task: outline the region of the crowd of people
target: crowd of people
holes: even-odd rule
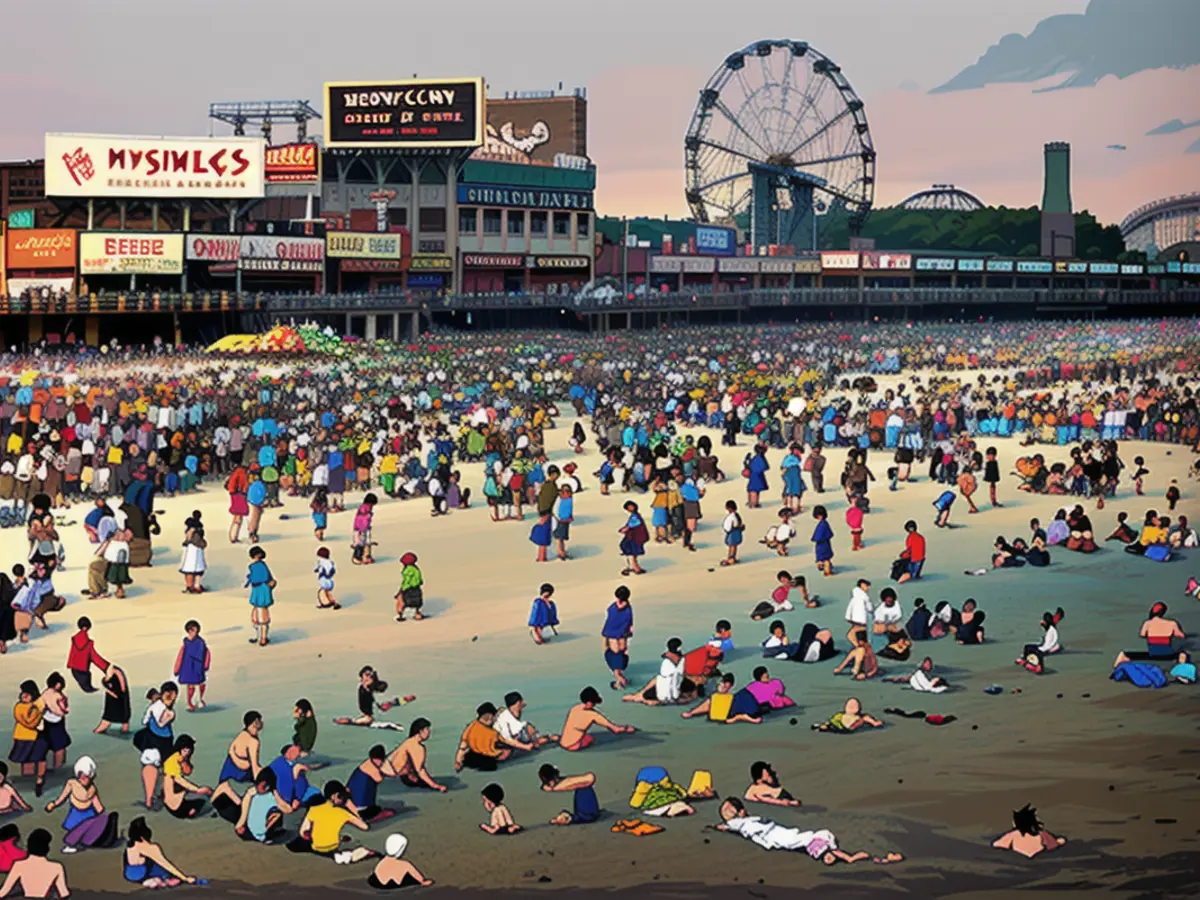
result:
[[[966,648],[990,641],[979,603],[915,600],[907,616],[894,588],[858,578],[841,623],[807,621],[790,636],[783,614],[825,606],[802,575],[782,570],[749,619],[767,623],[760,663],[742,687],[730,665],[734,625],[718,619],[711,639],[689,650],[678,636],[667,640],[657,675],[641,687],[629,683],[634,593],[647,551],[695,553],[700,529],[719,532],[723,566],[740,566],[746,527],[739,503],[730,499],[709,525],[705,490],[718,481],[743,478],[748,510],[779,503],[777,519],[760,542],[795,570],[811,560],[823,579],[837,575],[840,555],[865,548],[873,490],[906,491],[917,481],[937,484],[929,527],[949,528],[956,499],[975,515],[980,481],[993,508],[1003,504],[996,440],[1046,446],[1016,465],[1020,490],[1072,498],[1046,527],[1032,519],[1029,537],[996,537],[989,566],[967,573],[1050,565],[1059,548],[1088,555],[1102,546],[1084,505],[1130,495],[1159,497],[1172,513],[1182,496],[1177,479],[1165,484],[1121,447],[1129,438],[1200,447],[1200,330],[1192,320],[1046,325],[1042,323],[912,327],[819,325],[771,328],[685,329],[607,337],[539,334],[502,342],[493,335],[437,335],[411,346],[365,345],[353,359],[212,358],[191,351],[106,349],[0,358],[0,490],[8,518],[26,528],[29,553],[0,578],[0,646],[47,639],[48,621],[68,604],[53,579],[64,558],[61,511],[77,504],[95,557],[87,564],[90,597],[124,596],[164,530],[182,543],[182,591],[204,593],[210,540],[250,544],[245,583],[256,645],[268,646],[277,579],[261,541],[266,509],[304,506],[312,517],[318,606],[336,611],[336,567],[325,543],[330,514],[352,511],[350,564],[372,565],[377,505],[424,498],[431,516],[461,515],[482,499],[494,524],[527,520],[536,563],[568,561],[579,493],[621,494],[625,519],[612,551],[632,581],[617,588],[601,629],[604,667],[627,703],[680,707],[682,718],[752,726],[795,705],[780,675],[788,662],[821,665],[861,682],[881,676],[928,695],[955,689],[916,645],[947,638]],[[264,715],[250,709],[211,788],[193,770],[196,739],[176,731],[181,692],[189,711],[203,708],[211,658],[199,620],[191,619],[174,662],[174,679],[152,689],[135,740],[147,808],[189,820],[210,806],[243,838],[349,863],[378,859],[370,884],[378,888],[432,883],[406,859],[407,837],[389,834],[385,854],[343,839],[344,827],[368,832],[395,814],[379,803],[378,787],[390,777],[411,788],[443,791],[424,752],[433,725],[417,717],[396,750],[376,743],[346,778],[310,783],[318,719],[308,699],[295,702],[293,740],[269,763],[260,744]],[[587,750],[598,732],[633,733],[601,712],[603,694],[587,686],[557,732],[542,732],[526,720],[520,692],[479,704],[457,747],[453,769],[493,772],[517,754]],[[195,882],[157,844],[143,815],[126,827],[100,798],[96,761],[80,754],[46,811],[65,808],[63,852],[123,845],[124,879],[153,888]],[[40,799],[70,749],[68,683],[58,671],[19,683],[10,760]],[[104,693],[98,733],[134,725],[130,680],[95,646],[92,621],[82,615],[69,645],[66,669],[83,694]],[[846,853],[829,831],[799,831],[747,813],[742,799],[730,796],[721,803],[719,827],[770,849],[803,850],[822,862],[899,861],[899,853]],[[1162,562],[1198,543],[1186,517],[1162,515],[1147,509],[1140,532],[1119,512],[1112,535],[1130,553]],[[1122,653],[1112,675],[1141,684],[1160,661],[1180,659],[1182,630],[1157,604],[1143,628],[1148,654]],[[65,892],[65,874],[44,858],[49,847],[39,828],[0,860],[12,886]],[[538,772],[540,791],[572,793],[573,805],[554,824],[589,825],[601,817],[594,773],[567,774],[547,762]],[[203,484],[218,484],[230,497],[227,533],[195,511],[180,524],[159,521],[158,497],[192,494]],[[394,728],[381,714],[405,704],[368,665],[359,674],[357,714],[333,720],[348,727]],[[918,586],[931,567],[921,518],[914,517],[895,540],[889,582]],[[593,474],[548,461],[546,432],[574,414],[569,445],[579,455],[593,444],[603,461]],[[424,619],[424,577],[415,551],[402,556],[395,621]],[[1062,608],[1041,618],[1042,636],[1024,646],[1015,662],[1040,676],[1061,646]],[[1027,806],[996,845],[1029,855],[1058,847]],[[815,729],[843,735],[887,726],[854,696]],[[559,622],[554,585],[546,581],[534,600],[528,624],[535,645],[552,641]],[[492,781],[481,793],[490,836],[520,832],[502,785]],[[0,777],[0,813],[29,810],[4,770]],[[849,448],[838,486],[825,470],[829,447]],[[845,531],[831,515],[829,495],[845,497]],[[896,368],[904,380],[882,389],[873,375]],[[465,464],[483,464],[481,484],[463,478]],[[747,801],[773,803],[783,795],[757,790]],[[916,667],[902,676],[880,666],[911,661]]]

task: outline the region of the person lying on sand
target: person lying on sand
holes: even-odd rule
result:
[[[829,720],[812,725],[813,730],[838,733],[851,733],[865,726],[876,728],[882,727],[884,723],[873,716],[863,713],[860,701],[856,698],[850,698],[846,702],[842,711],[834,714]]]
[[[841,862],[850,864],[870,859],[879,865],[902,861],[904,856],[891,850],[884,857],[872,856],[864,851],[848,853],[838,848],[836,837],[828,830],[807,831],[783,826],[771,820],[748,815],[742,801],[735,797],[727,797],[722,803],[719,812],[722,822],[715,826],[716,830],[738,835],[767,850],[801,851],[829,866]]]
[[[588,731],[593,724],[607,729],[614,734],[633,734],[636,730],[632,725],[616,725],[594,708],[602,703],[602,698],[594,687],[588,686],[580,692],[580,702],[569,709],[558,743],[567,751],[576,751],[585,749],[593,744],[595,739]]]
[[[801,806],[801,801],[795,798],[781,786],[778,776],[769,763],[762,761],[755,761],[750,768],[751,783],[745,791],[744,797],[746,801],[778,806],[795,807]]]
[[[1043,852],[1052,851],[1064,845],[1067,841],[1066,837],[1056,836],[1044,830],[1044,824],[1037,819],[1037,810],[1027,804],[1020,809],[1013,811],[1013,828],[992,842],[992,847],[999,849],[1010,850],[1026,857],[1031,858]]]
[[[724,673],[717,685],[717,690],[694,707],[682,713],[681,718],[688,719],[699,716],[706,716],[711,721],[727,724],[743,723],[760,724],[762,720],[762,713],[758,701],[748,689],[734,692],[735,676],[731,673]]]
[[[596,822],[600,818],[601,809],[595,790],[596,776],[592,773],[563,776],[555,766],[547,764],[540,767],[538,774],[542,790],[546,792],[573,792],[573,811],[562,811],[549,822],[554,825],[565,825],[588,824]]]

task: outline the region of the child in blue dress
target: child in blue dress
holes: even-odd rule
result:
[[[629,501],[624,504],[624,509],[629,515],[626,523],[619,531],[623,536],[619,546],[620,554],[628,560],[626,568],[622,570],[622,575],[637,574],[644,574],[645,570],[640,567],[638,560],[644,553],[644,546],[649,538],[649,533],[639,513],[637,504],[633,501]]]
[[[824,506],[820,505],[813,508],[813,517],[817,522],[811,539],[814,545],[815,556],[817,567],[827,577],[833,575],[832,564],[833,553],[832,542],[834,533],[828,522],[828,514]]]
[[[554,586],[548,583],[543,583],[540,588],[540,593],[533,601],[529,622],[529,626],[535,643],[540,645],[546,642],[547,638],[543,638],[542,630],[548,627],[557,634],[556,628],[559,623],[555,602],[551,599],[554,593]]]
[[[274,602],[273,593],[276,583],[265,561],[266,553],[261,547],[255,546],[250,549],[249,554],[252,561],[248,569],[245,586],[251,589],[249,600],[252,612],[252,623],[256,632],[256,637],[251,638],[249,643],[257,643],[261,646],[265,646],[269,643],[270,609]]]
[[[328,495],[327,488],[318,486],[310,506],[314,529],[314,536],[319,541],[324,541],[329,509]]]
[[[336,568],[330,556],[330,550],[326,547],[320,547],[317,552],[317,562],[314,571],[317,575],[318,588],[317,597],[318,602],[317,607],[323,609],[340,609],[341,607],[334,598],[333,593]]]

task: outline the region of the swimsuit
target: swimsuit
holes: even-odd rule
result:
[[[585,733],[578,741],[570,745],[563,745],[565,750],[573,752],[580,751],[594,745],[595,739],[593,736]]]
[[[245,769],[238,767],[232,755],[227,755],[220,772],[218,783],[223,783],[227,781],[232,781],[238,783],[249,783],[252,779],[252,773],[249,767]]]

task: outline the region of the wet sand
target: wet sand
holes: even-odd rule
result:
[[[1053,566],[966,577],[962,570],[986,567],[995,535],[1026,536],[1031,515],[1048,523],[1061,498],[1018,494],[1011,461],[1024,452],[1014,440],[1000,440],[1003,508],[969,515],[960,499],[948,530],[933,529],[931,500],[941,491],[925,477],[895,493],[874,485],[864,552],[850,553],[841,492],[825,491],[835,533],[835,577],[815,575],[809,543],[811,490],[792,557],[783,561],[756,542],[776,517],[780,477],[772,471],[764,509],[747,511],[740,467],[747,445],[719,450],[729,481],[709,488],[697,554],[650,543],[642,577],[621,578],[617,547],[622,503],[641,494],[600,496],[593,477],[599,456],[570,454],[568,421],[549,434],[552,462],[577,459],[586,490],[577,498],[571,562],[536,565],[526,522],[493,524],[484,506],[431,521],[427,501],[383,502],[376,515],[377,565],[363,569],[349,564],[350,513],[332,516],[327,540],[337,563],[340,612],[315,610],[315,549],[306,500],[291,499],[263,519],[263,545],[279,584],[271,647],[252,647],[244,581],[248,547],[227,545],[227,496],[218,489],[158,503],[166,511],[152,569],[136,569],[128,600],[78,600],[90,551],[80,525],[65,530],[69,566],[56,582],[72,602],[30,646],[12,648],[0,664],[4,697],[12,697],[19,681],[62,669],[76,617],[89,615],[99,651],[127,670],[139,718],[146,688],[170,677],[185,619],[199,618],[214,656],[206,711],[180,714],[177,730],[197,737],[197,781],[211,785],[246,708],[265,713],[264,756],[269,759],[291,735],[291,704],[302,695],[313,701],[321,726],[316,755],[330,764],[315,776],[345,779],[375,742],[394,746],[404,734],[331,726],[332,716],[353,713],[357,670],[372,663],[398,694],[417,694],[417,701],[390,714],[403,728],[417,715],[433,720],[429,770],[453,789],[442,797],[385,783],[380,797],[403,812],[363,837],[375,849],[396,829],[410,836],[408,857],[439,884],[430,897],[527,896],[565,888],[623,888],[631,896],[786,897],[789,890],[818,889],[831,896],[1057,894],[1102,890],[1117,896],[1185,896],[1200,862],[1197,686],[1143,692],[1107,679],[1118,649],[1137,647],[1136,632],[1151,601],[1165,599],[1188,632],[1200,629],[1200,605],[1182,594],[1195,557],[1161,565],[1128,556],[1114,543],[1089,557],[1052,549]],[[680,720],[678,709],[626,705],[608,687],[598,636],[605,608],[621,582],[632,587],[636,621],[630,677],[641,684],[655,674],[665,639],[678,634],[689,649],[706,640],[717,617],[731,619],[738,649],[726,667],[746,683],[766,629],[747,614],[772,589],[778,568],[806,575],[823,606],[785,614],[792,635],[810,620],[831,628],[843,645],[845,603],[856,578],[870,577],[877,598],[909,517],[918,519],[930,545],[924,579],[898,588],[906,617],[916,596],[960,604],[969,595],[988,613],[986,645],[917,644],[959,689],[940,696],[918,695],[899,685],[834,678],[831,664],[768,663],[799,705],[755,727]],[[666,833],[641,840],[607,831],[613,820],[626,817],[636,769],[658,763],[685,783],[694,769],[710,769],[718,792],[742,794],[754,759],[769,760],[803,808],[752,810],[790,825],[833,830],[844,849],[906,854],[899,866],[824,867],[802,855],[764,852],[743,839],[704,830],[717,821],[715,802],[698,804],[698,816],[666,823]],[[159,810],[147,816],[167,852],[185,871],[211,879],[210,893],[336,897],[358,892],[371,867],[346,867],[240,842],[218,818],[182,823]],[[477,704],[519,689],[528,701],[527,719],[555,732],[581,687],[601,688],[609,717],[639,727],[634,737],[603,736],[581,755],[551,750],[504,765],[498,773],[452,773],[453,747]],[[141,813],[138,757],[128,738],[92,736],[101,696],[83,696],[71,683],[71,759],[86,752],[98,760],[101,796],[126,821]],[[1099,514],[1088,504],[1098,535],[1111,531],[1118,509],[1137,522],[1148,507],[1164,510],[1167,479],[1178,477],[1185,496],[1175,514],[1199,514],[1187,447],[1125,444],[1123,457],[1146,456],[1148,497],[1133,499],[1131,484]],[[570,772],[594,770],[609,819],[593,827],[562,829],[544,825],[563,804],[537,790],[536,768],[547,760]],[[1071,839],[1064,849],[1031,862],[987,847],[1026,801],[1035,804],[1048,828]],[[178,571],[182,521],[193,508],[203,511],[209,533],[209,594],[187,597]],[[1068,652],[1051,658],[1049,674],[1034,677],[1012,664],[1023,643],[1040,639],[1040,614],[1061,604],[1068,614],[1059,631]],[[118,850],[66,857],[73,889],[124,893]],[[418,552],[426,581],[426,623],[392,622],[401,554]],[[510,810],[529,833],[503,841],[480,833],[479,789],[493,779],[505,785]],[[524,622],[540,582],[554,582],[563,632],[546,647],[533,646]],[[808,726],[834,712],[854,695],[888,727],[854,735],[816,734]],[[742,565],[723,570],[718,514],[728,498],[739,500],[747,526]],[[889,706],[958,716],[942,728],[882,713]],[[19,818],[22,831],[45,824],[57,837],[62,815],[38,812]],[[6,560],[20,558],[23,534],[0,531]],[[846,451],[834,449],[826,473],[834,486]],[[871,467],[882,480],[891,454],[874,454]],[[464,483],[478,490],[479,466],[463,466]],[[908,674],[911,664],[885,663],[886,674]],[[993,682],[1006,689],[996,697],[982,693]],[[1052,462],[1066,452],[1037,447]],[[32,784],[17,782],[32,802]]]

